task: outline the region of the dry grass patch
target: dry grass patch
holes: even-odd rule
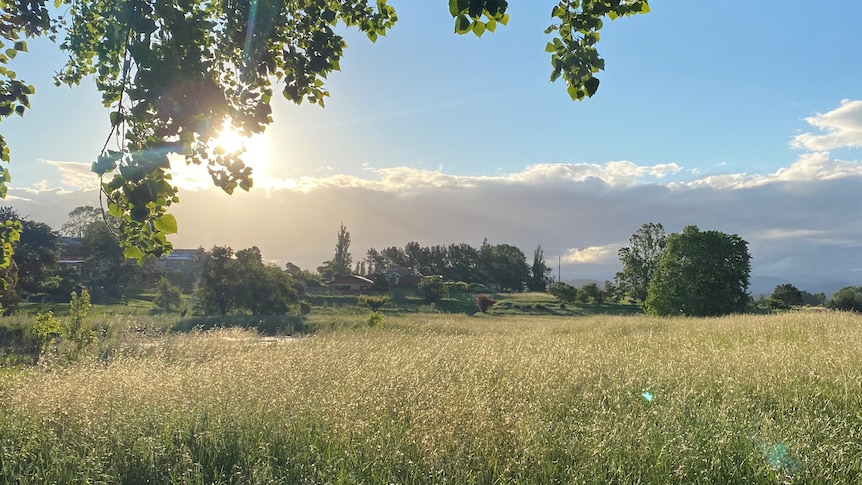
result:
[[[345,329],[297,339],[289,345],[264,341],[245,331],[233,330],[174,336],[105,364],[83,363],[68,369],[22,375],[5,383],[0,406],[0,436],[3,444],[2,481],[14,482],[30,476],[49,482],[102,481],[130,483],[145,478],[155,482],[204,483],[610,483],[664,482],[849,483],[862,474],[862,328],[859,317],[846,314],[795,313],[778,316],[741,316],[712,319],[660,319],[645,317],[505,318],[428,315],[387,318],[385,329]]]

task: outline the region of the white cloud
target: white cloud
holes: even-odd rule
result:
[[[791,147],[817,151],[821,151],[847,147],[855,148],[862,147],[862,100],[842,100],[839,107],[826,113],[818,113],[804,120],[819,130],[822,134],[812,133],[803,133],[795,136],[791,143]]]
[[[706,186],[723,189],[737,189],[754,187],[777,182],[807,182],[817,180],[827,180],[862,175],[862,164],[858,161],[844,161],[831,158],[829,152],[814,152],[800,155],[795,162],[788,167],[783,167],[770,174],[758,174],[736,173],[707,175],[691,181],[671,184],[675,186],[701,187]]]
[[[576,264],[591,263],[606,263],[615,261],[617,257],[617,251],[620,246],[616,245],[607,245],[605,246],[594,246],[583,248],[573,248],[568,250],[562,258],[564,262]]]
[[[81,189],[90,189],[98,187],[98,179],[91,170],[91,164],[78,162],[51,160],[41,160],[39,161],[56,168],[59,173],[60,180],[60,184],[72,190]]]

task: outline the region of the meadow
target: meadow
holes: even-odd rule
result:
[[[235,329],[168,333],[121,339],[111,356],[0,372],[0,483],[757,483],[858,483],[862,474],[862,317],[834,312],[795,312],[778,315],[744,315],[710,319],[593,315],[582,316],[413,314],[387,315],[383,327],[367,328],[363,315],[312,314],[308,324],[322,330],[308,337],[262,338],[252,330]]]

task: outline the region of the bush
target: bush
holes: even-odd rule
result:
[[[376,311],[369,314],[367,321],[368,326],[373,328],[375,327],[382,326],[384,319],[384,315]]]
[[[421,280],[418,285],[418,289],[426,301],[430,303],[434,303],[439,301],[446,296],[446,287],[442,277],[440,276],[428,276]]]
[[[848,286],[841,289],[833,295],[832,299],[829,303],[829,308],[847,311],[862,312],[862,287],[852,286]]]
[[[488,296],[483,294],[478,296],[476,300],[476,304],[479,309],[482,313],[485,313],[497,302]]]
[[[41,350],[53,341],[63,336],[63,325],[54,315],[52,311],[42,313],[36,313],[35,320],[32,329],[35,334],[35,338]]]
[[[364,305],[370,308],[373,313],[377,313],[384,306],[388,303],[390,299],[389,296],[384,295],[380,296],[365,295],[361,295],[358,300],[358,304]]]
[[[169,313],[182,310],[182,291],[180,287],[174,286],[168,278],[162,277],[158,282],[156,286],[156,295],[152,302],[165,313]]]

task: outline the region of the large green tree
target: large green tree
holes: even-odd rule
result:
[[[623,269],[615,275],[619,293],[627,295],[636,301],[643,302],[647,297],[647,289],[657,267],[665,246],[666,235],[663,226],[659,223],[644,223],[630,238],[628,247],[621,248],[618,253]]]
[[[374,42],[397,22],[396,10],[384,0],[56,0],[0,1],[0,7],[0,85],[0,119],[27,111],[34,89],[5,66],[12,57],[27,51],[26,38],[45,34],[56,40],[69,59],[54,77],[58,84],[75,85],[92,76],[110,113],[111,130],[101,153],[94,153],[93,171],[100,177],[109,213],[123,221],[118,231],[125,256],[140,259],[146,254],[160,255],[171,248],[166,236],[177,231],[176,220],[167,210],[179,200],[177,188],[171,183],[169,153],[184,156],[187,163],[206,165],[214,183],[229,194],[238,187],[247,190],[252,186],[251,170],[235,154],[217,146],[220,131],[229,127],[244,136],[262,132],[272,121],[271,103],[276,87],[291,102],[323,105],[329,94],[325,82],[328,74],[339,69],[346,43],[337,30],[340,25],[360,30]],[[605,66],[595,47],[605,20],[649,11],[648,0],[560,0],[551,7],[552,24],[545,31],[552,36],[546,47],[551,59],[551,80],[563,79],[573,100],[592,96],[600,86],[596,75]],[[448,0],[456,33],[481,35],[508,22],[507,0]],[[0,243],[12,242],[18,234],[15,225],[0,227]],[[0,169],[0,196],[4,196],[10,173]],[[0,136],[0,162],[10,160],[5,140]],[[9,262],[5,248],[0,267]]]
[[[288,272],[283,270],[276,265],[264,263],[259,248],[253,247],[234,252],[230,247],[214,247],[211,251],[206,253],[204,271],[196,293],[197,306],[206,313],[225,315],[234,311],[249,312],[255,315],[277,315],[287,313],[292,305],[298,302],[297,284]]]
[[[750,297],[748,293],[750,266],[750,256],[747,242],[737,235],[732,235],[717,231],[701,231],[695,226],[688,226],[681,232],[667,236],[665,248],[648,288],[648,293],[644,306],[646,313],[657,315],[714,316],[745,311]]]

